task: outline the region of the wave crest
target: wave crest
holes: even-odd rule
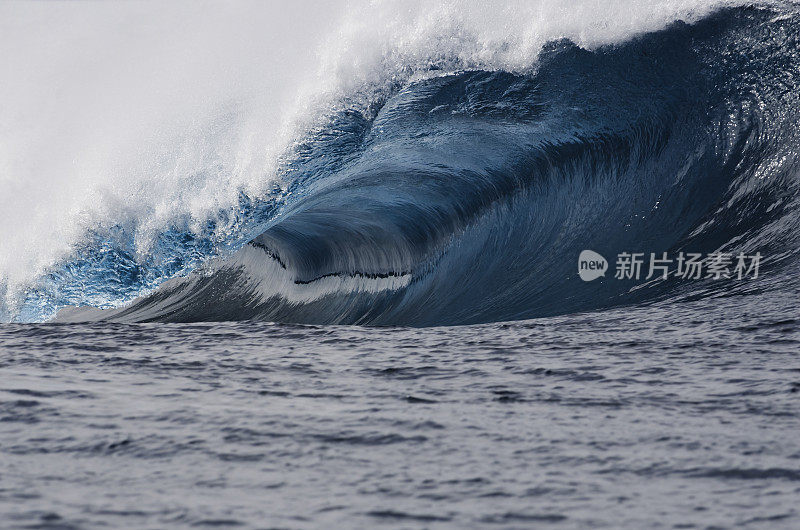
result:
[[[677,297],[741,291],[743,284],[669,281],[638,285],[623,281],[580,282],[574,270],[579,251],[589,247],[608,257],[624,252],[666,252],[759,251],[770,254],[769,279],[757,286],[784,288],[796,280],[787,272],[797,260],[800,192],[797,151],[798,59],[785,42],[798,39],[795,21],[761,8],[725,9],[692,25],[679,23],[624,44],[588,50],[566,40],[555,41],[544,47],[536,71],[527,74],[478,70],[434,75],[402,85],[369,114],[353,108],[340,112],[325,131],[297,147],[289,199],[258,236],[227,259],[212,263],[200,274],[172,280],[153,294],[122,309],[79,318],[177,321],[259,319],[313,323],[351,323],[385,325],[447,325],[527,318]]]

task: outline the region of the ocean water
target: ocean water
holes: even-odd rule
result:
[[[326,3],[17,3],[0,3],[0,449],[0,528],[155,528],[223,526],[250,528],[799,528],[800,478],[800,6],[790,1],[695,0],[372,2]]]
[[[330,528],[796,528],[800,522],[800,362],[797,357],[800,335],[796,293],[785,297],[750,295],[465,327],[381,328],[260,323],[7,325],[0,332],[0,463],[0,512],[4,528],[154,528],[177,527]]]

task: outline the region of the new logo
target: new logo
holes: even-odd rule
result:
[[[592,281],[604,275],[608,268],[608,263],[603,256],[591,250],[584,250],[579,254],[578,265],[578,273],[581,279],[587,282]]]

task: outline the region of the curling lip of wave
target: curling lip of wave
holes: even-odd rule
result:
[[[350,107],[368,120],[384,98],[416,76],[462,69],[530,71],[544,42],[564,35],[589,48],[621,42],[639,34],[662,28],[675,19],[696,20],[729,0],[699,2],[695,0],[573,1],[567,10],[558,2],[506,0],[501,2],[462,0],[440,4],[412,1],[400,3],[360,1],[317,3],[299,0],[291,5],[235,3],[198,11],[193,4],[174,3],[153,13],[151,2],[104,6],[75,3],[0,3],[0,48],[19,51],[0,56],[6,72],[20,73],[0,84],[0,99],[6,108],[0,146],[0,320],[42,320],[67,303],[111,307],[151,289],[167,278],[187,273],[212,257],[231,253],[269,224],[290,199],[287,189],[314,176],[293,172],[298,160],[279,156],[301,136],[339,134],[325,125],[330,110]],[[332,171],[351,153],[344,144],[307,171]],[[85,49],[104,50],[88,57]]]
[[[692,25],[680,23],[622,44],[589,50],[563,40],[545,46],[536,71],[528,74],[472,70],[441,74],[400,85],[366,113],[349,107],[333,117],[329,125],[297,146],[286,203],[265,222],[263,232],[231,257],[208,264],[200,274],[170,280],[152,294],[122,308],[79,317],[129,321],[177,321],[262,319],[294,322],[423,325],[460,324],[536,317],[669,298],[743,288],[732,284],[658,282],[645,288],[606,278],[586,285],[575,277],[574,262],[582,248],[593,248],[605,256],[635,250],[650,252],[762,248],[782,257],[773,264],[776,281],[797,257],[798,191],[796,142],[798,58],[788,43],[798,42],[795,10],[781,17],[771,8],[725,8]]]

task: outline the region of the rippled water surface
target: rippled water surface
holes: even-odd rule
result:
[[[0,330],[0,519],[4,528],[145,528],[234,525],[245,528],[519,528],[523,527],[692,528],[730,527],[793,528],[800,526],[800,382],[798,292],[727,297],[500,324],[428,329],[282,325],[263,323],[171,324],[3,325]]]

